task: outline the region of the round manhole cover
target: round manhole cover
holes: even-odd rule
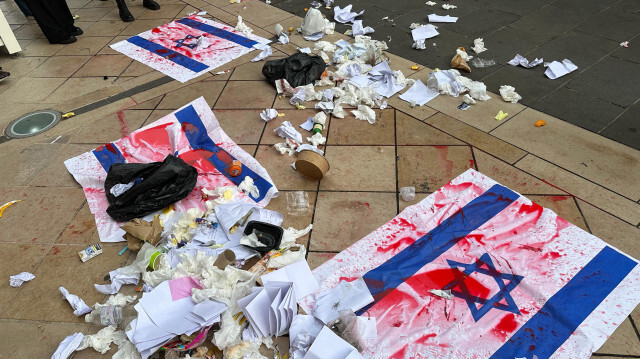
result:
[[[22,116],[19,118],[11,122],[5,129],[5,135],[11,138],[21,138],[33,136],[47,131],[55,126],[60,120],[62,116],[60,112],[53,110],[39,110]]]

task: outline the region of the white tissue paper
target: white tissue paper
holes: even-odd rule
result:
[[[375,111],[368,106],[364,105],[358,105],[358,106],[357,110],[351,111],[355,116],[356,119],[362,120],[366,120],[368,123],[373,124],[376,122],[376,116]]]
[[[102,329],[95,334],[91,335],[86,335],[77,349],[77,351],[83,350],[90,347],[104,355],[110,348],[110,346],[116,336],[121,337],[118,339],[126,338],[126,335],[120,331],[116,332],[116,326],[107,326]]]
[[[465,94],[463,97],[463,101],[468,104],[471,105],[475,105],[477,103],[475,99],[472,98],[469,94]]]
[[[272,120],[277,117],[278,113],[277,109],[269,108],[264,110],[263,110],[260,115],[261,118],[266,122],[268,122]]]
[[[487,50],[484,45],[483,38],[478,38],[474,40],[474,45],[472,48],[476,54],[479,54]]]
[[[513,59],[506,63],[513,66],[519,66],[517,65],[527,68],[532,68],[542,63],[543,62],[543,58],[538,59],[538,58],[530,62],[529,61],[528,59],[524,57],[519,54],[517,54]]]
[[[323,134],[319,133],[317,133],[312,136],[307,138],[307,139],[313,146],[317,146],[325,143],[326,142],[326,138],[321,135]]]
[[[235,30],[241,33],[246,36],[250,36],[253,31],[252,29],[245,24],[244,23],[242,19],[242,16],[239,15],[237,24],[235,28]]]
[[[261,61],[268,57],[268,56],[272,55],[272,49],[269,45],[263,44],[257,44],[253,46],[253,47],[257,49],[262,50],[258,55],[251,60],[251,62],[256,62]]]
[[[20,287],[23,283],[31,280],[35,278],[35,277],[32,273],[26,272],[22,272],[18,274],[13,276],[10,276],[10,286],[15,287]]]
[[[442,7],[443,9],[448,10],[457,8],[457,6],[449,4],[443,4]]]
[[[411,31],[414,42],[412,47],[423,51],[426,47],[425,42],[426,39],[435,37],[439,34],[434,25],[429,24],[427,25],[417,27]]]
[[[243,192],[256,198],[260,196],[259,189],[254,184],[254,182],[252,178],[248,176],[245,176],[244,180],[238,185],[238,190]]]
[[[84,301],[77,296],[69,293],[70,292],[63,287],[59,287],[59,291],[62,293],[63,297],[67,300],[74,310],[74,315],[79,316],[91,312],[91,308],[86,305]]]
[[[504,101],[513,103],[517,103],[518,101],[522,99],[522,97],[516,92],[514,87],[506,85],[502,85],[499,91]]]

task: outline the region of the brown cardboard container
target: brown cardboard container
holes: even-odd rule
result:
[[[319,180],[323,178],[324,174],[329,170],[330,166],[328,160],[323,156],[311,150],[305,150],[301,151],[295,164],[296,169],[299,173],[308,178],[315,180]]]

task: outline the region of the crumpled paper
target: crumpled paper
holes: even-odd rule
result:
[[[77,332],[68,336],[62,340],[58,347],[50,359],[66,359],[80,346],[85,336],[81,333]]]
[[[366,120],[368,123],[373,124],[376,122],[376,116],[375,111],[368,106],[364,105],[358,105],[358,106],[357,110],[351,111],[354,115],[356,119],[362,120]]]
[[[260,115],[260,116],[265,122],[269,122],[269,121],[274,119],[278,115],[278,111],[277,110],[272,108],[268,108],[268,109],[263,110]]]
[[[259,189],[254,184],[254,182],[252,178],[248,176],[246,176],[242,182],[238,185],[238,190],[250,195],[255,198],[259,197],[260,193],[259,194]]]
[[[13,276],[10,276],[10,286],[15,287],[20,287],[23,283],[31,280],[35,278],[35,277],[32,273],[26,272],[22,272],[18,274]]]
[[[161,235],[163,231],[163,226],[161,221],[159,215],[155,215],[152,222],[136,218],[126,223],[120,228],[126,232],[122,237],[127,240],[128,249],[137,253],[146,241],[155,247],[161,239]]]
[[[253,46],[253,47],[257,49],[262,50],[258,55],[251,60],[251,62],[256,62],[261,61],[268,57],[272,55],[272,49],[269,45],[263,44],[257,44]]]
[[[125,333],[121,331],[116,331],[116,326],[107,326],[102,329],[95,334],[91,335],[86,335],[77,349],[77,351],[83,350],[90,347],[104,355],[110,348],[111,343],[114,341],[114,337],[118,336],[120,340],[126,337]]]
[[[295,152],[296,146],[292,141],[288,141],[283,143],[278,143],[274,145],[274,148],[282,154],[282,155],[287,154],[291,157]]]
[[[281,125],[273,130],[277,135],[283,138],[288,139],[294,142],[298,144],[303,143],[302,136],[293,126],[289,121],[284,121]]]
[[[356,17],[362,15],[364,12],[364,10],[358,13],[354,12],[351,12],[353,5],[350,4],[345,7],[341,9],[338,5],[334,7],[334,18],[337,22],[344,23],[353,22]]]
[[[479,54],[487,50],[484,45],[483,38],[478,38],[474,40],[474,45],[472,48],[476,54]]]
[[[513,59],[507,62],[510,65],[515,66],[519,66],[517,65],[527,68],[532,68],[542,63],[543,62],[543,58],[537,58],[531,62],[530,63],[528,59],[524,57],[519,54],[517,54]]]
[[[244,23],[242,19],[242,16],[239,15],[237,24],[235,28],[235,30],[241,33],[246,36],[249,36],[253,31],[252,29],[245,24]]]
[[[517,103],[518,101],[522,99],[522,97],[516,92],[514,87],[506,85],[502,85],[499,91],[504,101],[513,103]]]
[[[69,293],[70,292],[63,287],[59,287],[59,291],[61,292],[63,296],[69,303],[74,310],[74,315],[79,316],[91,312],[91,308],[86,305],[84,301],[77,296]]]
[[[323,134],[319,133],[317,133],[306,139],[315,146],[317,146],[325,143],[326,142],[326,138],[321,135]]]
[[[363,20],[355,20],[354,19],[353,24],[351,31],[351,35],[355,37],[356,36],[372,33],[375,31],[372,27],[368,26],[364,27],[363,24]]]

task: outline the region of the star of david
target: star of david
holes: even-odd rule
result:
[[[443,288],[443,290],[451,290],[451,294],[466,301],[475,321],[479,320],[492,309],[496,309],[511,312],[515,314],[521,314],[510,293],[520,282],[525,277],[509,273],[501,273],[497,271],[488,253],[484,253],[475,263],[466,264],[450,260],[446,260],[455,274],[455,279]],[[475,272],[489,276],[494,278],[499,287],[499,291],[489,298],[484,298],[472,295],[465,283],[465,278]],[[458,269],[458,268],[465,268],[461,273]]]
[[[176,40],[173,41],[177,43],[176,48],[183,46],[184,46],[188,47],[192,49],[196,47],[197,45],[197,43],[190,44],[188,43],[185,44],[185,40],[186,41],[190,39],[195,39],[199,38],[189,34],[182,39]]]

